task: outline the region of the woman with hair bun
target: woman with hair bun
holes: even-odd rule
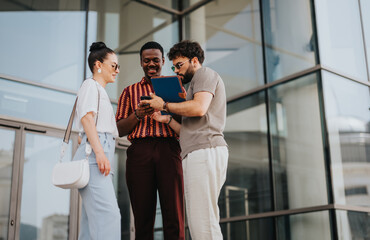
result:
[[[76,126],[82,136],[82,141],[78,148],[73,160],[79,160],[89,156],[90,178],[86,187],[79,189],[82,200],[82,207],[79,240],[100,240],[104,239],[109,240],[117,240],[121,238],[120,222],[121,218],[112,181],[113,169],[110,169],[113,165],[115,146],[115,139],[118,135],[113,109],[105,88],[108,83],[113,83],[119,71],[118,59],[115,53],[102,42],[95,42],[90,47],[90,53],[88,59],[88,63],[93,76],[85,80],[78,92],[78,97],[75,117],[74,120]]]

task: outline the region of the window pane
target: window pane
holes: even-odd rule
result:
[[[276,239],[283,240],[289,239],[310,240],[314,239],[317,240],[326,240],[333,239],[331,235],[331,223],[329,213],[328,211],[322,211],[316,212],[302,214],[283,216],[277,218],[278,238]]]
[[[370,119],[369,106],[370,100],[369,87],[346,79],[325,71],[322,72],[323,79],[326,115],[329,137],[330,146],[331,166],[333,174],[333,184],[335,203],[353,205],[366,206],[370,207]]]
[[[221,191],[219,202],[221,218],[225,218],[237,216],[242,216],[269,211],[271,211],[272,201],[271,193],[269,164],[268,157],[267,130],[265,96],[262,92],[244,98],[235,102],[228,104],[228,116],[224,133],[227,142],[229,147],[229,154],[227,178],[223,188]]]
[[[120,1],[106,0],[108,1],[96,1],[90,4],[89,15],[88,46],[93,42],[98,41],[103,41],[117,53],[120,66],[121,64],[120,72],[115,83],[107,85],[106,89],[111,99],[118,99],[123,89],[128,86],[141,80],[144,75],[144,73],[140,65],[140,56],[139,52],[142,45],[149,41],[156,41],[161,44],[164,49],[165,58],[168,51],[178,40],[178,23],[176,18],[171,15],[134,1],[128,1],[124,3]],[[172,63],[166,58],[165,64],[162,68],[162,75],[174,75],[171,69]],[[91,76],[90,70],[87,70],[87,76]]]
[[[43,88],[6,80],[0,78],[0,113],[7,116],[41,122],[65,127],[69,119],[76,96],[72,94],[69,94]]]
[[[315,37],[312,26],[312,17],[310,0],[301,0],[291,1],[285,0],[281,1],[275,0],[263,0],[263,10],[266,51],[266,55],[267,77],[269,82],[273,81],[314,66],[316,64],[315,55],[316,48]]]
[[[16,1],[0,0],[0,9],[4,11],[52,11],[61,10],[66,11],[83,10],[83,5],[84,1],[77,0],[63,0],[63,3],[59,0],[55,0],[41,1],[42,0],[34,1]]]
[[[274,87],[269,90],[270,107],[270,123],[272,147],[273,172],[276,189],[276,207],[278,210],[299,208],[327,204],[327,193],[326,170],[324,159],[321,127],[319,101],[317,86],[317,74],[312,74],[296,80]]]
[[[370,217],[369,213],[363,212],[343,211],[337,210],[336,213],[338,233],[339,240],[356,239],[370,239]]]
[[[0,239],[7,239],[8,235],[9,217],[10,203],[11,185],[13,166],[13,157],[15,137],[15,132],[13,131],[0,128],[0,197],[1,195],[0,202]]]
[[[367,58],[368,69],[370,69],[370,5],[370,1],[366,0],[362,0],[360,1],[361,5],[362,18],[363,24],[363,29],[365,38]],[[370,70],[369,71],[369,76],[370,74]]]
[[[202,46],[205,51],[205,60],[204,65],[216,70],[220,75],[225,83],[227,96],[230,97],[236,95],[264,84],[260,25],[259,0],[245,1],[233,1],[231,5],[229,0],[220,0],[218,1],[213,1],[188,15],[185,19],[185,39],[190,39],[198,41]]]
[[[0,51],[4,57],[0,57],[0,73],[17,77],[24,79],[77,91],[82,82],[83,74],[85,63],[84,57],[85,11],[80,11],[81,1],[76,1],[66,5],[72,6],[68,8],[58,7],[65,4],[58,4],[58,1],[44,1],[42,4],[16,3],[16,1],[4,1],[7,2],[14,2],[3,5],[3,0],[0,5],[0,24],[1,40]],[[22,5],[24,9],[18,9]]]
[[[43,136],[32,134],[26,134],[25,152],[24,156],[23,179],[20,221],[20,240],[33,239],[41,240],[46,239],[68,239],[69,225],[70,192],[56,187],[52,184],[51,177],[52,170],[59,158],[60,150],[60,146],[62,139],[53,137]],[[72,157],[72,144],[70,144],[63,160],[64,161],[71,161]]]
[[[356,78],[362,81],[368,81],[366,71],[363,38],[362,34],[359,10],[358,1],[339,0],[321,0],[315,1],[318,31],[320,55],[321,64],[329,67],[335,70]]]
[[[224,239],[227,240],[255,240],[270,239],[274,239],[274,222],[272,218],[267,218],[265,219],[261,219],[245,221],[240,222],[222,223],[221,227]]]
[[[132,224],[130,220],[130,202],[129,195],[126,183],[126,150],[116,148],[115,155],[115,166],[113,166],[115,170],[113,181],[116,192],[117,199],[120,210],[121,216],[121,239],[130,239],[130,224]]]
[[[180,5],[182,4],[184,6],[182,7],[186,7],[190,4],[192,4],[201,0],[186,0],[180,1],[166,0],[152,0],[149,2],[152,2],[156,4],[154,5],[159,5],[165,7],[169,9],[178,10]],[[181,3],[179,2],[183,2]]]
[[[202,0],[185,0],[179,1],[175,0],[151,0],[151,2],[155,2],[153,3],[159,4],[168,8],[173,8],[171,9],[179,10],[179,9],[182,4],[182,9],[188,8],[188,7],[193,5],[201,1]]]

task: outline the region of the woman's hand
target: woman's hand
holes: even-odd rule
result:
[[[110,163],[108,159],[103,152],[103,153],[96,154],[96,161],[98,165],[99,171],[106,176],[110,173],[111,168]]]
[[[81,118],[81,122],[83,126],[85,132],[87,136],[89,142],[94,152],[96,157],[96,161],[98,165],[99,171],[106,176],[108,175],[111,169],[109,161],[104,153],[104,151],[99,139],[95,124],[94,116],[92,112],[88,112],[85,116]]]
[[[158,112],[154,112],[151,117],[155,120],[162,123],[166,123],[166,124],[168,123],[170,119],[170,115],[162,115],[160,111],[156,111]]]

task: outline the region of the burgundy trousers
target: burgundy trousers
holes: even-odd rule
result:
[[[127,184],[134,216],[136,240],[152,240],[153,238],[155,215],[156,215],[157,191],[158,190],[163,222],[164,240],[170,240],[185,239],[184,228],[184,190],[183,181],[182,160],[180,156],[180,150],[179,142],[174,138],[148,138],[139,139],[133,140],[127,151],[126,174]]]

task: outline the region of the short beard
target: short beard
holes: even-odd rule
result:
[[[182,84],[186,84],[190,82],[191,81],[193,77],[195,72],[194,71],[193,66],[192,68],[191,64],[183,76],[182,83]]]

